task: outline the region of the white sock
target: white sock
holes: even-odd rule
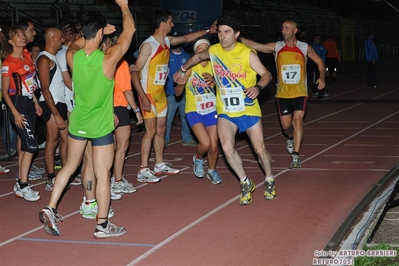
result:
[[[157,167],[160,167],[164,165],[164,162],[162,162],[154,165]]]
[[[265,180],[269,182],[269,183],[274,181],[274,178],[272,174],[270,177],[265,177]]]

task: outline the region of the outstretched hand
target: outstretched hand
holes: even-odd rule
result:
[[[128,4],[128,0],[115,0],[116,4],[118,4],[118,6],[127,5]]]
[[[215,20],[213,24],[209,27],[210,33],[213,33],[211,34],[217,33],[217,20]]]
[[[174,75],[173,76],[174,82],[176,82],[178,84],[185,84],[184,75],[185,74],[179,71],[176,71]]]
[[[116,30],[115,26],[110,24],[107,24],[104,28],[104,35],[107,35],[115,32]]]
[[[114,33],[116,30],[115,26],[110,24],[107,24],[104,28],[104,35],[108,35]]]

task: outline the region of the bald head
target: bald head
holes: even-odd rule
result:
[[[46,45],[45,50],[50,53],[53,54],[55,54],[62,46],[64,40],[63,39],[63,35],[62,31],[56,28],[52,27],[50,28],[48,28],[45,32],[44,37]]]
[[[283,22],[282,27],[282,35],[284,40],[286,41],[295,40],[295,34],[297,33],[298,29],[297,27],[297,23],[291,20],[286,20],[288,21]]]
[[[61,34],[61,31],[59,29],[52,27],[50,28],[48,28],[45,32],[45,33],[44,37],[46,42],[50,41],[52,37],[58,35],[56,34]]]
[[[290,25],[291,27],[296,28],[297,28],[297,23],[296,22],[291,20],[288,20],[284,22],[283,25],[286,23]]]

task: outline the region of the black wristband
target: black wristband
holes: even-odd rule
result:
[[[261,86],[257,84],[254,86],[258,89],[259,93],[262,89],[262,86]]]

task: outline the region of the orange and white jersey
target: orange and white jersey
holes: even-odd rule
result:
[[[142,87],[145,93],[153,95],[164,93],[164,87],[168,74],[168,66],[170,55],[170,41],[166,36],[164,39],[165,47],[161,46],[155,39],[153,36],[151,36],[145,40],[142,45],[145,43],[149,43],[152,48],[152,52],[140,73],[140,79]]]
[[[285,41],[276,42],[275,52],[275,58],[278,78],[278,82],[276,94],[276,98],[286,98],[288,99],[300,97],[307,97],[307,74],[306,70],[307,54],[308,44],[303,42],[297,41],[296,47],[289,47],[283,42]]]

